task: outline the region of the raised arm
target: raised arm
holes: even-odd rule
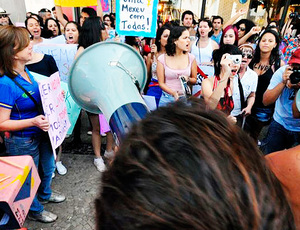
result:
[[[56,16],[59,22],[65,27],[65,25],[69,22],[65,19],[64,19],[62,10],[61,6],[55,5],[56,12]]]
[[[257,26],[253,26],[255,27],[252,27],[250,31],[245,35],[241,38],[239,39],[238,44],[239,45],[241,45],[247,42],[248,38],[249,38],[253,35],[255,34],[259,34],[261,30],[261,27]]]
[[[103,21],[103,12],[101,2],[101,0],[97,0],[97,8],[96,6],[97,16],[99,16]]]
[[[235,24],[233,23],[241,16],[247,13],[248,10],[246,9],[241,8],[243,9],[238,10],[238,12],[231,18],[225,23],[224,22],[223,28],[225,28],[229,25]]]

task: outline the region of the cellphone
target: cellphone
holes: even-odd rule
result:
[[[181,81],[182,88],[186,95],[189,96],[192,94],[191,91],[190,87],[188,85],[186,80],[184,76],[180,75],[182,76],[179,76],[180,81]]]
[[[242,55],[230,55],[229,54],[228,59],[232,60],[234,64],[241,64],[242,59]]]

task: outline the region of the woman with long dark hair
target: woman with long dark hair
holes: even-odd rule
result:
[[[103,41],[103,31],[105,31],[105,27],[100,17],[89,17],[84,21],[81,32],[79,36],[79,47],[75,57],[76,58],[87,48],[95,43]],[[100,130],[99,115],[87,112],[91,122],[92,128],[92,143],[95,156],[94,163],[98,171],[103,172],[106,168],[103,160],[101,156],[101,139]],[[113,146],[113,138],[111,132],[108,132],[106,136],[107,140],[106,150],[104,156],[107,158],[111,158],[113,155],[112,144]]]
[[[260,33],[261,29],[260,27],[254,25],[256,24],[250,20],[246,19],[240,19],[234,26],[238,29],[238,33],[239,39],[238,45],[241,45],[245,43],[249,43],[254,44],[255,42],[255,35]]]
[[[280,40],[277,32],[271,29],[268,29],[262,34],[258,41],[253,58],[249,65],[249,67],[257,73],[258,77],[258,82],[255,102],[252,109],[251,115],[247,117],[247,124],[245,128],[256,141],[263,127],[270,123],[273,114],[274,104],[266,106],[263,103],[263,95],[267,88],[269,84],[273,74],[280,66],[284,65],[284,62],[280,60],[279,51],[279,46]]]
[[[152,44],[151,49],[151,53],[148,54],[147,60],[146,65],[147,63],[148,80],[149,78],[148,82],[150,82],[148,86],[147,95],[153,96],[155,97],[157,106],[158,106],[159,102],[162,92],[161,88],[159,86],[157,76],[157,59],[160,55],[165,53],[166,52],[165,47],[167,43],[170,33],[171,27],[167,25],[165,25],[160,28],[157,31],[155,42],[155,44]]]
[[[212,29],[213,29],[211,21],[207,19],[201,19],[199,22],[199,26],[197,30],[196,36],[197,38],[196,42],[193,43],[191,47],[191,53],[195,56],[198,67],[209,77],[214,75],[214,69],[212,61],[212,55],[213,51],[219,48],[219,46],[215,41],[210,38],[213,33]]]
[[[182,26],[172,27],[167,43],[166,48],[166,54],[163,54],[158,57],[157,70],[158,83],[162,90],[162,95],[160,99],[159,106],[164,106],[170,102],[180,99],[178,98],[186,95],[182,87],[180,78],[183,77],[187,83],[194,84],[196,83],[196,70],[197,72],[195,58],[192,54],[188,53],[190,46],[190,38],[189,31],[184,27]]]

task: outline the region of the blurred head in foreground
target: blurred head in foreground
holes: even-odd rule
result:
[[[209,230],[262,229],[268,230],[277,229],[294,229],[294,223],[291,211],[278,181],[266,166],[265,161],[255,144],[239,127],[230,123],[221,111],[213,110],[207,110],[203,102],[194,100],[187,103],[179,101],[166,107],[162,107],[148,115],[140,122],[133,127],[122,143],[115,160],[109,169],[102,175],[102,186],[100,196],[96,201],[97,217],[97,229],[105,230],[124,229],[205,229]]]

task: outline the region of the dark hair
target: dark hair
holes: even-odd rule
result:
[[[232,124],[221,111],[206,109],[205,103],[195,99],[186,103],[180,101],[165,107],[161,107],[149,114],[141,121],[133,126],[121,144],[114,161],[107,171],[102,174],[100,195],[95,201],[97,230],[140,229],[153,229],[162,230],[166,229],[227,230],[254,229],[267,230],[291,230],[295,229],[292,212],[279,182],[267,166],[264,158],[254,141],[236,125]]]
[[[169,25],[164,25],[160,28],[158,28],[156,35],[155,44],[157,47],[157,51],[158,53],[161,49],[161,37],[163,33],[166,30],[170,30],[171,32],[171,26]]]
[[[104,19],[108,17],[110,19],[111,23],[111,27],[114,28],[115,28],[114,21],[114,19],[109,15],[107,14],[103,16],[103,22],[106,20]]]
[[[186,12],[185,10],[182,14],[181,21],[183,21],[186,14],[187,15],[192,15],[192,19],[194,22],[194,13],[192,11],[188,10]]]
[[[81,27],[77,22],[73,21],[68,21],[70,22],[67,22],[64,28],[65,29],[66,29],[67,25],[72,24],[74,24],[76,27],[80,35],[81,29]]]
[[[232,29],[234,31],[235,39],[234,45],[238,46],[238,42],[239,38],[238,37],[238,32],[237,28],[233,25],[228,25],[223,31],[220,42],[220,46],[224,45],[224,41],[223,40],[225,35],[228,30]]]
[[[46,18],[45,24],[45,28],[44,29],[49,31],[48,26],[49,21],[51,21],[51,20],[55,22],[58,28],[58,35],[61,35],[60,22],[59,24],[58,20],[56,20],[53,18],[48,18],[47,20]],[[53,34],[52,35],[53,37]]]
[[[211,21],[213,24],[214,20],[219,19],[221,20],[221,24],[223,24],[223,18],[222,17],[217,15],[218,16],[212,16],[212,20]]]
[[[98,42],[102,41],[102,39],[101,30],[105,30],[105,28],[102,22],[100,17],[89,16],[84,22],[79,35],[78,42],[78,47],[83,46],[81,47],[86,48]]]
[[[255,24],[253,21],[246,19],[242,19],[240,20],[235,24],[234,24],[238,30],[240,28],[238,27],[242,24],[245,24],[245,34],[247,34],[252,28],[253,26],[254,28]],[[253,43],[256,35],[254,35],[250,36],[247,40],[247,42],[249,42]]]
[[[259,63],[261,56],[261,51],[259,45],[262,39],[262,38],[266,33],[270,33],[274,35],[277,44],[275,48],[271,51],[270,60],[269,58],[269,63],[271,66],[275,64],[276,64],[276,62],[280,60],[279,49],[280,42],[278,33],[275,31],[271,29],[266,29],[259,38],[259,39],[257,43],[256,49],[255,49],[253,58],[250,63],[249,66],[252,70],[254,65],[254,64]]]
[[[47,12],[51,13],[51,11],[50,10],[46,8],[42,8],[39,12],[39,13],[43,13]]]
[[[139,47],[139,45],[137,41],[136,40],[136,36],[125,36],[125,43],[131,46],[134,46]]]
[[[174,56],[174,55],[176,52],[176,46],[175,41],[181,36],[183,32],[187,30],[187,28],[183,26],[176,26],[171,29],[170,34],[168,38],[167,43],[165,47],[167,55],[170,56]]]
[[[35,14],[32,13],[31,16],[26,18],[25,22],[25,26],[27,29],[28,21],[29,19],[33,19],[37,21],[42,28],[43,22],[43,20],[39,15]],[[34,16],[37,16],[38,18],[37,20]]]
[[[83,7],[81,12],[83,12],[89,15],[89,17],[94,16],[96,17],[97,16],[97,12],[92,8],[88,7],[84,7],[84,9]]]
[[[29,45],[30,41],[30,35],[27,29],[26,28],[11,26],[13,25],[8,25],[6,26],[0,26],[0,51],[1,49],[0,56],[0,71],[1,75],[5,74],[9,76],[10,77],[15,77],[16,75],[13,70],[14,60],[14,55],[26,48]]]
[[[200,24],[200,22],[207,22],[209,27],[212,28],[213,28],[212,22],[208,19],[206,18],[201,18],[203,19],[199,19],[198,26],[196,33],[196,36],[198,39],[196,43],[197,44],[199,40],[200,36],[199,30]],[[212,30],[208,33],[208,37],[211,37],[213,34],[213,30]]]
[[[242,54],[241,50],[236,46],[234,45],[226,44],[221,46],[220,47],[220,48],[213,51],[213,53],[212,58],[214,62],[214,66],[215,76],[219,76],[221,71],[221,66],[220,64],[222,56],[226,53],[235,55],[236,54]]]

